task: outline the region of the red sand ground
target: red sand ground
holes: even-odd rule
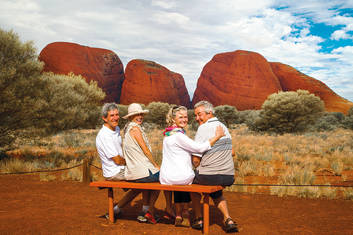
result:
[[[141,207],[141,197],[135,199],[131,206],[125,208],[123,216],[116,223],[111,224],[105,219],[98,217],[107,211],[107,190],[99,190],[77,182],[63,182],[59,181],[47,182],[40,182],[38,175],[9,175],[0,177],[0,234],[130,234],[201,234],[201,232],[188,228],[176,228],[172,225],[160,224],[139,224],[135,219],[138,212]],[[254,195],[226,192],[225,195],[227,199],[231,214],[239,226],[240,234],[353,234],[353,201],[341,200],[321,200],[303,199],[291,197],[283,198],[267,195]],[[210,234],[224,234],[221,226],[220,213],[215,207],[211,206]],[[164,200],[161,194],[156,205],[158,209],[164,208]],[[118,199],[122,194],[122,190],[116,190],[115,195]]]

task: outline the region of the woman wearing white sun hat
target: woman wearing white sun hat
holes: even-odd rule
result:
[[[128,106],[128,114],[122,118],[130,120],[125,126],[123,130],[123,153],[126,163],[125,176],[126,180],[143,183],[152,182],[159,182],[159,168],[152,155],[152,150],[146,135],[141,125],[143,123],[144,115],[150,111],[146,110],[143,110],[140,104],[133,103]],[[143,191],[143,197],[144,205],[149,205],[149,211],[144,215],[149,222],[155,224],[156,222],[154,215],[154,205],[159,195],[159,191],[145,190],[147,191]]]

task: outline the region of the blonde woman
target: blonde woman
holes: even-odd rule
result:
[[[198,143],[188,137],[185,133],[184,129],[188,123],[187,108],[183,106],[175,106],[169,110],[166,121],[168,125],[164,132],[163,147],[163,157],[160,172],[160,177],[159,179],[161,184],[174,185],[188,185],[192,183],[195,176],[192,164],[191,155],[193,153],[202,153],[210,149],[215,144],[217,140],[224,136],[224,130],[220,127],[217,128],[214,137],[203,143]],[[175,226],[189,226],[190,224],[187,205],[191,200],[189,192],[180,192],[174,191],[174,200],[176,212],[175,221]],[[171,193],[165,193],[167,204],[171,202]]]

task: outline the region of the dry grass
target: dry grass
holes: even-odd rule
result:
[[[317,132],[300,134],[271,135],[252,132],[244,125],[235,125],[230,130],[236,155],[234,159],[236,168],[236,183],[249,183],[248,177],[262,177],[261,183],[274,183],[274,178],[277,184],[288,184],[292,185],[301,184],[331,184],[330,178],[320,177],[323,171],[335,177],[341,177],[341,181],[353,181],[353,131],[340,129],[327,132]],[[79,163],[83,158],[88,157],[92,158],[92,164],[101,168],[101,163],[95,148],[95,137],[99,130],[95,130],[78,130],[66,131],[54,136],[28,141],[23,140],[18,142],[20,147],[10,153],[14,158],[0,162],[0,168],[2,172],[10,172],[29,171],[37,169],[44,169],[63,168]],[[344,189],[324,187],[277,187],[266,188],[272,194],[282,196],[289,195],[314,198],[319,197],[334,198],[338,195],[347,199],[353,199],[353,188]],[[160,164],[162,160],[163,129],[159,129],[151,125],[146,131],[156,161]],[[67,180],[82,180],[81,168],[75,168],[65,173],[62,179]],[[238,186],[233,186],[226,189],[230,191],[257,193],[256,187]],[[53,153],[53,161],[41,162],[48,153]],[[101,172],[92,172],[91,178],[97,179],[101,177]],[[189,129],[186,134],[193,139],[195,131]],[[20,160],[22,156],[30,156],[27,161]],[[43,179],[47,178],[43,174]]]

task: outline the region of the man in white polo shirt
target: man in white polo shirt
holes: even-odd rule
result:
[[[122,142],[120,134],[120,130],[118,126],[120,115],[119,117],[119,112],[118,105],[114,103],[105,103],[102,109],[102,118],[104,121],[104,123],[98,134],[96,138],[96,147],[102,163],[103,176],[104,176],[106,180],[125,180],[125,167],[126,163],[122,153]],[[114,212],[116,215],[120,213],[120,209],[126,205],[136,197],[142,190],[133,189],[128,191],[120,201],[116,204],[114,208]],[[139,223],[148,221],[142,216],[138,216]],[[148,206],[143,205],[143,211],[148,211]]]
[[[199,154],[193,154],[193,163],[196,167],[195,176],[193,183],[205,185],[216,185],[229,186],[233,184],[235,171],[234,168],[232,144],[231,136],[226,126],[217,119],[214,115],[215,111],[212,104],[207,101],[201,101],[194,105],[195,119],[199,124],[199,126],[195,136],[195,141],[200,142],[200,143],[206,141],[211,138],[217,127],[221,125],[225,132],[225,136],[218,140],[212,148],[201,155]],[[237,232],[237,226],[230,216],[228,209],[227,203],[223,195],[222,190],[210,194],[210,197],[213,199],[214,203],[223,214],[224,228],[226,232]],[[191,195],[195,211],[195,215],[196,219],[192,225],[193,228],[201,230],[203,222],[201,216],[200,194],[195,193]]]

